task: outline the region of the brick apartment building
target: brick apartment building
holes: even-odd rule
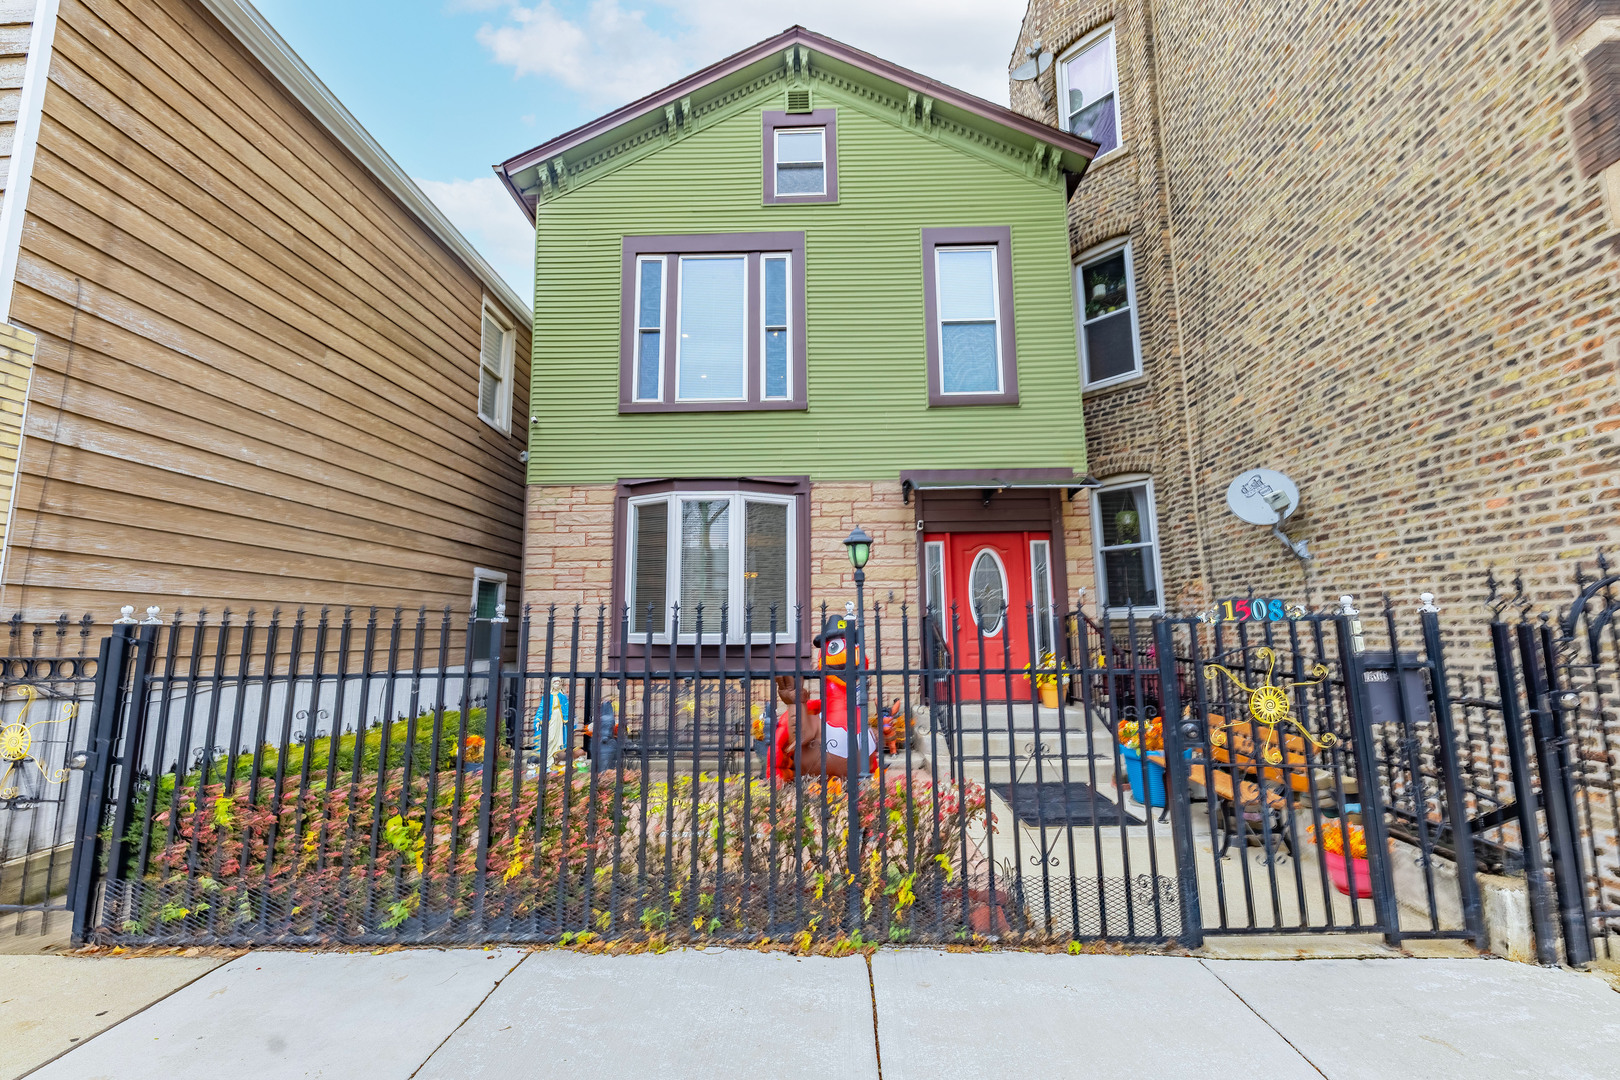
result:
[[[1012,106],[1102,145],[1068,206],[1085,374],[1084,419],[1089,470],[1106,485],[1095,498],[1097,523],[1134,508],[1129,536],[1105,523],[1098,552],[1100,588],[1173,610],[1244,592],[1302,597],[1302,565],[1266,528],[1241,522],[1225,506],[1226,485],[1244,469],[1277,468],[1296,480],[1303,498],[1286,531],[1312,548],[1313,601],[1325,605],[1342,592],[1413,599],[1421,589],[1478,611],[1486,568],[1520,569],[1540,602],[1566,597],[1573,563],[1616,544],[1620,390],[1620,4],[1614,0],[1321,2],[1287,7],[1227,0],[1033,0],[1012,58],[1019,65],[1036,39],[1055,59],[1037,79],[1012,82]]]

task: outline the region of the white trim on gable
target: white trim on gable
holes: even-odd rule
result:
[[[34,15],[3,202],[0,212],[0,322],[9,320],[20,246],[20,237],[25,214],[52,53],[60,0],[40,0]]]

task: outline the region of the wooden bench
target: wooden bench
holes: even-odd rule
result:
[[[1274,815],[1274,830],[1286,851],[1292,847],[1289,835],[1281,820],[1291,804],[1287,793],[1308,795],[1316,790],[1316,769],[1307,753],[1307,742],[1300,734],[1269,733],[1255,725],[1231,724],[1218,715],[1211,715],[1210,764],[1191,764],[1188,768],[1189,780],[1200,785],[1221,805],[1223,838],[1217,857],[1225,856],[1235,834],[1246,833],[1248,814],[1268,813]],[[1163,767],[1167,764],[1163,751],[1147,754],[1147,759]]]

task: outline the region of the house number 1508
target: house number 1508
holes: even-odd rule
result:
[[[1281,599],[1237,598],[1221,601],[1221,610],[1223,621],[1283,621],[1287,616],[1285,603]]]

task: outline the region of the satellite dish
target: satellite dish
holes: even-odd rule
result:
[[[1045,73],[1052,66],[1053,54],[1049,51],[1043,51],[1038,37],[1035,42],[1025,50],[1028,60],[1010,72],[1010,78],[1015,81],[1030,81]]]
[[[1259,468],[1243,472],[1232,481],[1227,490],[1226,501],[1233,513],[1246,522],[1258,525],[1276,525],[1292,514],[1299,504],[1299,494],[1297,486],[1288,476],[1274,470]]]

